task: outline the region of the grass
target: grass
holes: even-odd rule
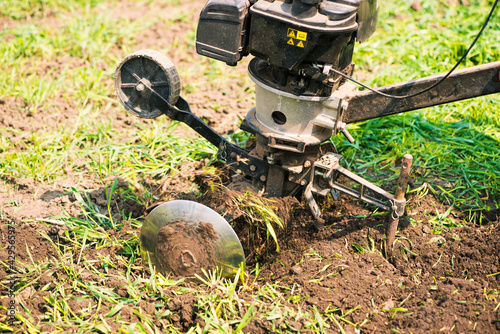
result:
[[[498,104],[499,94],[384,118],[357,123],[350,130],[357,142],[349,145],[345,140],[336,138],[335,142],[349,167],[363,171],[369,169],[376,171],[367,177],[375,181],[393,176],[386,171],[394,168],[394,163],[406,153],[414,154],[414,175],[418,185],[427,182],[435,185],[438,197],[466,212],[500,207],[500,162],[498,158],[500,137],[500,114]],[[355,62],[370,86],[381,86],[445,72],[452,68],[465,51],[486,18],[487,6],[474,1],[467,6],[438,2],[423,1],[421,11],[415,12],[411,9],[408,2],[395,2],[382,11],[378,22],[383,22],[367,43],[360,45],[355,53]],[[492,17],[488,27],[461,68],[499,60],[500,55],[498,45],[494,41],[500,26],[500,21],[497,15]]]
[[[173,332],[180,332],[171,324],[178,321],[174,313],[168,309],[168,305],[175,299],[188,295],[192,297],[191,307],[199,308],[197,324],[191,328],[190,333],[204,333],[208,331],[225,332],[241,332],[254,316],[265,317],[276,323],[275,330],[286,329],[288,320],[306,319],[308,328],[313,329],[324,326],[324,320],[318,312],[297,314],[296,310],[287,305],[281,296],[283,288],[278,285],[268,283],[252,294],[252,302],[242,299],[241,295],[253,290],[258,273],[258,266],[254,272],[253,281],[247,273],[237,274],[233,280],[223,279],[218,272],[206,272],[198,277],[199,284],[185,284],[183,280],[172,280],[143,267],[138,252],[138,236],[132,233],[129,238],[117,238],[97,225],[88,226],[82,225],[78,220],[66,219],[67,229],[60,244],[57,258],[24,265],[19,277],[18,295],[37,286],[37,282],[44,275],[53,278],[36,289],[47,292],[44,299],[47,304],[43,324],[52,325],[58,331],[101,332],[106,333],[120,331],[127,332],[150,333],[161,328]],[[23,308],[25,316],[18,313],[18,325],[30,332],[37,333],[44,327],[36,323],[21,298],[16,296],[16,302]],[[104,254],[106,250],[117,248],[135,250],[129,253],[125,252]],[[131,309],[136,322],[128,320],[125,311]],[[133,226],[140,226],[139,222],[132,221]],[[3,329],[8,331],[10,327],[5,323]],[[110,286],[100,282],[115,282]],[[268,303],[277,299],[277,303]]]
[[[132,10],[154,11],[147,21],[114,16],[110,11],[121,2],[112,0],[14,0],[0,3],[0,16],[3,20],[0,32],[0,96],[8,113],[21,113],[28,119],[37,119],[39,125],[34,129],[0,123],[0,178],[31,178],[43,184],[53,184],[74,175],[103,182],[109,191],[106,212],[100,212],[76,186],[72,190],[82,209],[81,217],[56,217],[66,224],[56,257],[20,266],[18,295],[35,287],[44,293],[45,308],[42,323],[36,323],[29,307],[17,296],[19,331],[43,332],[49,324],[55,331],[108,332],[180,332],[183,328],[168,304],[183,296],[192,296],[191,306],[196,308],[198,325],[194,324],[189,333],[224,332],[248,332],[248,325],[254,319],[266,319],[273,332],[293,332],[297,322],[312,332],[338,331],[347,332],[363,327],[368,318],[355,323],[346,316],[359,311],[356,307],[349,310],[305,308],[301,297],[279,282],[260,284],[257,267],[251,272],[243,272],[231,280],[224,279],[216,272],[200,276],[198,284],[156,274],[142,262],[137,234],[116,235],[106,228],[120,229],[127,212],[119,219],[112,214],[110,197],[118,190],[112,180],[119,176],[132,184],[126,195],[144,203],[151,201],[155,195],[143,184],[158,182],[179,172],[183,165],[213,156],[216,149],[198,136],[186,137],[184,126],[163,118],[150,122],[128,118],[115,99],[112,77],[119,61],[136,47],[143,33],[156,24],[164,24],[166,29],[182,23],[190,31],[176,35],[170,46],[161,50],[176,59],[186,94],[195,94],[206,86],[224,94],[226,82],[236,83],[243,93],[237,98],[244,101],[252,97],[254,87],[241,71],[188,52],[194,45],[196,23],[191,20],[194,10],[188,9],[171,15],[155,10],[157,5],[180,4],[171,0],[130,2]],[[431,189],[435,196],[471,213],[469,219],[480,221],[479,210],[500,206],[500,129],[499,96],[481,98],[351,125],[350,131],[357,141],[352,145],[340,137],[332,139],[344,158],[342,163],[380,185],[395,178],[395,162],[408,152],[414,155],[415,185],[422,193]],[[355,54],[358,74],[369,85],[381,86],[447,71],[461,55],[478,30],[491,2],[470,1],[470,5],[458,6],[441,1],[422,0],[422,11],[415,12],[410,8],[411,2],[390,0],[382,3],[378,31],[364,44],[358,45]],[[499,60],[498,34],[500,23],[497,13],[464,66]],[[273,226],[280,226],[280,220],[269,221],[259,202],[249,205],[249,213],[261,219],[278,247]],[[451,213],[436,214],[432,227],[437,232],[451,228],[454,223]],[[335,275],[343,269],[322,264],[310,281],[319,283],[328,275]],[[368,244],[352,246],[360,253],[377,253],[371,239]],[[0,330],[8,333],[13,328],[1,317]],[[320,261],[324,259],[314,255],[305,255],[308,261]],[[143,221],[131,220],[132,227],[139,228]],[[50,278],[41,285],[40,278],[45,275]],[[101,282],[116,282],[115,288]],[[393,316],[404,309],[392,309]],[[498,296],[498,290],[488,295]],[[403,252],[413,255],[406,247]]]
[[[248,192],[236,197],[233,201],[235,205],[249,216],[251,224],[255,226],[257,230],[263,230],[266,235],[266,239],[260,250],[256,250],[256,257],[260,256],[265,244],[267,250],[272,240],[276,246],[276,252],[279,252],[279,248],[278,233],[275,228],[285,229],[285,222],[276,214],[277,208],[275,205],[276,200],[259,198],[254,196]]]

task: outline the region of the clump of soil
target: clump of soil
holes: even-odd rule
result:
[[[201,203],[213,208],[227,220],[232,226],[239,239],[244,252],[248,260],[261,260],[270,252],[274,252],[279,248],[275,240],[269,235],[268,231],[269,225],[273,228],[278,240],[285,238],[284,234],[288,233],[286,227],[291,219],[296,218],[294,210],[301,206],[295,197],[275,198],[266,198],[249,191],[234,190],[218,183],[220,180],[216,181],[218,185],[215,190],[211,190],[202,182],[198,180],[200,188],[204,194],[197,200]],[[279,219],[279,224],[275,219]]]
[[[195,323],[196,317],[197,308],[195,306],[196,301],[194,295],[190,294],[186,294],[184,295],[176,296],[172,297],[172,298],[168,305],[168,309],[175,313],[171,317],[172,322],[175,327],[180,328],[187,330]]]
[[[35,223],[21,224],[17,219],[13,225],[9,220],[4,219],[0,219],[0,261],[7,263],[9,260],[9,253],[7,247],[9,239],[15,241],[15,260],[25,263],[36,262],[42,261],[57,255],[57,250],[51,242],[59,242],[59,236],[64,232],[57,226],[47,226],[43,224]],[[7,274],[9,268],[2,266],[0,270],[1,275]]]
[[[216,250],[216,244],[219,238],[216,231],[211,223],[201,222],[197,226],[192,223],[182,219],[177,219],[161,228],[158,233],[157,246],[155,252],[158,267],[160,271],[165,273],[170,272],[178,276],[191,276],[197,273],[201,273],[201,269],[214,269],[217,264],[215,252]]]

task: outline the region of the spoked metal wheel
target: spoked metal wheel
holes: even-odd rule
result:
[[[180,91],[180,79],[177,71],[174,65],[170,59],[162,53],[152,50],[140,50],[131,54],[124,59],[117,68],[115,75],[115,87],[119,100],[128,111],[137,116],[143,118],[154,118],[162,114],[158,106],[165,105],[165,101],[174,106],[178,99]]]

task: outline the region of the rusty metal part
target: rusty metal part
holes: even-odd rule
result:
[[[394,200],[394,196],[381,188],[340,166],[339,162],[342,156],[335,153],[328,152],[315,161],[310,176],[310,180],[305,189],[304,193],[314,217],[318,218],[321,214],[317,204],[314,198],[313,194],[317,194],[321,196],[325,196],[329,193],[336,197],[339,191],[343,192],[351,196],[359,199],[390,212],[392,206],[391,204]],[[340,174],[359,185],[359,189],[352,188],[341,183],[337,180]],[[370,196],[365,192],[368,190],[382,198],[380,199]]]
[[[369,90],[354,93],[344,99],[349,104],[342,114],[342,121],[347,124],[409,111],[429,107],[500,92],[500,61],[476,66],[455,71],[438,86],[427,92],[410,98],[400,99],[393,99],[379,95]],[[441,79],[445,74],[441,74],[428,77],[382,87],[376,90],[384,93],[394,95],[405,95],[417,92],[428,87]]]
[[[400,175],[398,179],[398,184],[394,195],[396,200],[404,200],[408,181],[409,179],[409,175],[413,158],[414,157],[410,154],[405,154],[403,158]]]
[[[399,222],[399,218],[403,215],[406,204],[405,194],[407,186],[413,158],[411,154],[406,154],[403,158],[402,164],[397,186],[392,204],[390,217],[386,233],[388,238],[388,242],[389,248],[393,245]]]
[[[281,168],[272,164],[269,168],[269,172],[267,177],[266,186],[266,191],[269,197],[279,197],[283,196],[283,188],[285,184],[285,171]]]

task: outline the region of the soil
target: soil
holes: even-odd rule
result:
[[[195,274],[202,274],[201,269],[210,270],[216,269],[217,261],[215,253],[216,249],[216,243],[219,238],[216,231],[211,223],[201,222],[196,226],[190,222],[180,219],[176,219],[160,229],[158,233],[157,246],[155,252],[158,268],[160,272],[166,273],[170,272],[178,276],[192,276]]]
[[[255,283],[260,287],[268,283],[282,286],[283,303],[298,313],[328,310],[353,323],[363,323],[361,333],[399,332],[404,333],[450,332],[455,333],[494,333],[500,331],[500,210],[485,211],[482,225],[468,223],[462,213],[452,210],[448,218],[458,227],[438,229],[432,222],[436,220],[436,211],[443,215],[450,207],[429,194],[421,198],[416,196],[409,199],[406,215],[400,220],[400,230],[394,246],[383,244],[387,216],[373,214],[372,208],[355,199],[342,195],[336,200],[327,199],[318,201],[323,213],[321,220],[313,219],[305,203],[294,198],[272,199],[268,202],[285,222],[285,229],[276,228],[280,251],[276,252],[276,244],[267,242],[261,226],[250,221],[234,204],[233,198],[241,194],[234,191],[210,191],[198,177],[196,181],[204,196],[196,197],[186,192],[192,185],[193,175],[202,170],[203,162],[199,164],[186,163],[182,173],[160,181],[145,180],[165,200],[184,198],[196,200],[215,209],[224,208],[227,215],[234,218],[233,225],[247,256],[247,271],[251,272],[260,263],[260,272]],[[32,317],[35,323],[41,323],[46,313],[51,312],[50,291],[73,284],[73,280],[63,268],[55,266],[53,260],[62,250],[72,232],[53,218],[63,215],[82,217],[81,207],[70,188],[75,187],[85,191],[87,199],[103,214],[108,214],[106,194],[114,180],[102,180],[93,175],[68,171],[67,175],[51,183],[21,178],[0,178],[0,217],[14,217],[16,224],[16,257],[19,265],[45,264],[30,284],[19,291],[19,298],[30,314],[20,308],[19,312],[26,318]],[[231,133],[238,125],[237,120],[253,107],[252,96],[240,83],[225,80],[204,84],[202,78],[195,92],[185,94],[184,98],[190,102],[194,113],[203,118],[221,134]],[[21,143],[30,133],[72,124],[79,113],[76,107],[59,96],[33,114],[32,107],[16,97],[2,97],[0,101],[0,134]],[[121,297],[127,297],[131,293],[123,276],[126,266],[117,258],[128,250],[112,247],[101,247],[97,244],[68,260],[82,282],[106,287]],[[191,274],[195,268],[212,265],[213,259],[184,256],[184,266],[178,251],[165,246],[173,238],[185,241],[193,253],[200,251],[190,243],[194,240],[208,247],[216,236],[209,224],[201,224],[197,230],[187,231],[174,223],[160,230],[158,252],[175,259],[167,265],[177,274]],[[170,11],[163,4],[155,9],[173,20],[181,12],[188,12],[187,20],[178,20],[172,29],[165,29],[165,22],[157,23],[137,38],[136,48],[165,48],[178,38],[183,39],[206,1],[196,0],[182,3]],[[112,195],[111,211],[119,228],[100,231],[107,236],[123,241],[140,233],[123,216],[134,218],[142,216],[146,205],[134,202],[118,191]],[[172,311],[171,322],[178,330],[187,331],[196,323],[202,323],[195,296],[190,293],[178,295],[165,288],[162,293],[171,299],[156,312]],[[244,331],[250,333],[266,333],[279,326],[292,331],[304,327],[303,322],[290,319],[283,324],[257,318],[251,320]],[[117,129],[133,126],[137,122],[150,127],[152,121],[138,120],[126,114],[116,102],[115,108],[101,117],[112,117]],[[136,20],[152,12],[139,10],[134,2],[121,1],[114,15]],[[193,66],[195,53],[194,48],[170,55],[179,68]],[[8,220],[2,219],[0,223],[0,261],[7,264]],[[87,305],[75,294],[66,301],[71,309],[94,314],[96,306]],[[159,302],[158,296],[149,296],[139,301],[139,308],[152,315]],[[111,257],[119,264],[115,269],[101,266],[91,269],[87,264],[104,257]],[[141,322],[131,307],[125,305],[120,312],[122,321]],[[0,305],[8,308],[7,285],[0,286]],[[123,190],[135,189],[124,180],[117,184]],[[9,275],[8,265],[1,265],[0,278]],[[142,268],[133,265],[132,274],[138,277],[144,272]],[[230,176],[215,181],[226,187],[230,182]],[[114,333],[118,331],[118,322],[107,321]],[[42,331],[55,331],[51,324],[41,324]],[[110,310],[102,305],[98,312],[104,317]],[[246,72],[245,64],[240,64],[235,71]],[[154,324],[164,331],[168,330],[156,319]],[[337,332],[335,322],[325,332]],[[249,294],[240,292],[242,298],[251,302]],[[193,132],[181,130],[187,136],[198,135]],[[108,274],[105,281],[96,272]],[[63,57],[62,62],[79,61]],[[204,249],[203,253],[212,254],[213,249]],[[119,46],[111,52],[119,54]],[[193,257],[198,261],[191,265],[190,261]],[[53,19],[55,27],[61,23]]]
[[[285,305],[306,312],[315,308],[320,311],[340,309],[343,313],[355,309],[345,319],[356,324],[369,318],[362,328],[361,333],[386,332],[393,329],[408,333],[439,332],[466,333],[470,332],[491,333],[500,330],[499,320],[498,293],[500,289],[500,264],[500,224],[497,211],[488,213],[492,221],[479,225],[467,223],[459,216],[452,218],[459,227],[438,234],[432,233],[433,226],[429,222],[436,207],[443,214],[448,208],[430,195],[420,198],[410,198],[407,214],[401,221],[396,245],[386,253],[383,241],[387,216],[371,216],[371,210],[357,200],[342,195],[337,201],[322,201],[323,220],[319,221],[312,218],[306,206],[295,199],[271,199],[273,207],[288,211],[285,230],[277,229],[280,252],[276,252],[275,244],[265,244],[266,238],[261,229],[253,225],[233,207],[226,207],[236,218],[233,224],[247,256],[247,271],[251,271],[259,261],[261,270],[256,284],[263,286],[267,283],[281,286]],[[43,263],[56,256],[58,250],[54,243],[64,244],[63,233],[72,233],[64,227],[41,222],[17,223],[17,260],[21,263]],[[32,316],[39,319],[49,310],[46,297],[55,283],[69,284],[67,275],[61,267],[44,270],[31,287],[24,288],[19,294]],[[174,326],[183,331],[202,321],[198,316],[195,296],[188,293],[184,295],[173,295],[166,308],[174,313],[171,319]],[[118,272],[124,268],[111,269],[110,274],[116,273],[116,279],[104,279],[89,270],[82,262],[73,264],[76,270],[81,272],[81,279],[111,288],[120,296],[128,296],[127,286]],[[184,240],[193,238],[214,239],[212,227],[202,224],[196,234],[186,233],[184,228],[177,228],[175,222],[173,227],[161,230],[159,238],[168,240],[174,236]],[[239,193],[233,192],[207,193],[198,200],[215,208],[228,201]],[[105,256],[118,256],[124,250],[106,247],[88,249],[81,257],[87,261]],[[267,333],[277,324],[255,318],[245,328],[247,333]],[[122,229],[106,230],[109,235],[123,240],[139,232],[124,221]],[[139,320],[129,308],[124,308],[120,315],[132,322]],[[0,238],[7,244],[7,221],[1,221]],[[305,324],[291,320],[282,326],[299,329]],[[7,264],[7,250],[1,249],[0,260]],[[165,252],[168,259],[173,250],[160,246],[159,252]],[[19,197],[19,201],[33,202],[33,196]],[[47,201],[54,203],[61,197],[51,198],[44,192]],[[3,266],[0,275],[8,275],[8,270]],[[7,306],[8,298],[1,298],[2,305]],[[105,314],[110,310],[102,307],[100,313]],[[297,294],[297,299],[292,303],[289,298]],[[154,300],[141,307],[146,310]],[[1,295],[6,297],[6,290],[2,287]],[[409,223],[410,217],[419,223]],[[99,272],[105,272],[106,268],[99,268]]]
[[[474,331],[485,333],[500,330],[498,300],[486,294],[491,291],[498,291],[500,280],[498,276],[490,276],[498,272],[500,249],[499,245],[500,231],[498,219],[484,226],[467,225],[460,229],[433,235],[426,212],[413,211],[415,217],[424,219],[419,225],[403,224],[395,247],[389,250],[386,257],[383,244],[386,220],[383,216],[360,218],[354,216],[367,214],[363,205],[348,198],[341,198],[325,210],[324,225],[320,225],[309,217],[306,209],[299,209],[287,225],[285,238],[280,240],[281,252],[267,257],[268,264],[259,275],[266,281],[279,282],[287,287],[295,286],[302,295],[308,296],[305,300],[306,305],[314,306],[323,311],[337,307],[345,310],[358,308],[347,318],[354,323],[359,323],[367,314],[370,320],[363,328],[367,332],[385,332],[392,328],[413,333],[441,331],[463,333]],[[436,201],[431,198],[420,204],[436,205]],[[402,254],[404,247],[417,255]],[[316,261],[304,261],[306,257]]]

